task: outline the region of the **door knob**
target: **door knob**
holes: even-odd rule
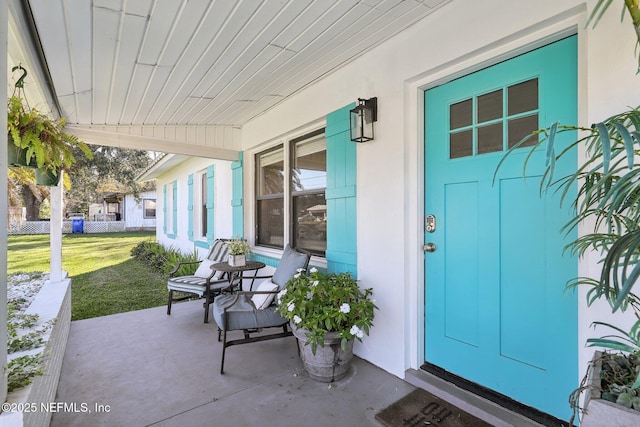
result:
[[[436,248],[436,246],[435,244],[430,242],[431,243],[428,243],[423,246],[423,250],[426,252],[435,252]]]

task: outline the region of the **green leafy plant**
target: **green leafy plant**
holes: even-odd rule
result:
[[[314,355],[318,345],[324,346],[324,336],[330,332],[337,332],[341,339],[341,345],[344,350],[348,340],[356,339],[362,341],[363,336],[369,334],[369,328],[373,325],[374,311],[377,307],[371,299],[372,289],[360,289],[356,281],[349,273],[331,274],[324,274],[312,267],[308,276],[301,270],[288,281],[285,287],[278,296],[279,300],[277,311],[292,322],[295,327],[309,331],[306,345],[311,345]]]
[[[189,254],[185,255],[172,247],[166,248],[156,242],[148,241],[142,241],[132,248],[131,255],[136,259],[144,264],[149,266],[166,276],[168,276],[175,266],[179,263],[192,263],[198,260],[198,255],[195,250]],[[185,264],[175,273],[180,276],[193,274],[197,268],[197,264]]]
[[[226,243],[228,247],[230,255],[245,255],[250,253],[251,249],[250,245],[245,239],[239,238],[234,238]]]
[[[61,168],[68,168],[75,163],[76,159],[73,153],[73,148],[77,147],[87,158],[92,159],[92,153],[88,146],[74,135],[67,134],[64,130],[66,123],[65,118],[54,119],[36,110],[25,107],[22,99],[13,95],[8,102],[8,133],[14,145],[25,152],[25,157],[28,164],[34,159],[38,169],[51,172],[57,174]]]
[[[43,374],[41,369],[42,357],[41,353],[36,355],[26,355],[12,359],[8,364],[8,385],[7,383],[8,392],[24,387],[32,382],[34,376]]]
[[[568,244],[564,249],[582,258],[589,250],[601,255],[601,272],[599,278],[577,277],[567,283],[568,290],[580,286],[588,286],[587,297],[588,307],[601,298],[608,300],[613,312],[632,308],[637,318],[640,311],[640,298],[632,291],[640,275],[640,167],[636,146],[640,146],[640,109],[633,108],[594,124],[589,128],[555,123],[547,128],[537,130],[514,146],[501,161],[498,168],[511,152],[532,139],[536,141],[524,162],[525,176],[528,162],[535,151],[543,149],[546,155],[546,166],[540,186],[540,193],[560,192],[560,202],[571,206],[574,214],[562,229],[566,232],[573,230],[581,223],[587,231]],[[593,324],[611,328],[621,333],[587,340],[589,345],[629,352],[637,356],[640,352],[639,342],[640,317],[628,332],[606,322],[597,322]],[[573,174],[560,177],[555,177],[555,165],[566,156],[574,153],[578,146],[584,147],[585,159]],[[583,136],[572,142],[561,146],[559,142],[563,133],[577,131]],[[570,190],[577,187],[577,194]]]

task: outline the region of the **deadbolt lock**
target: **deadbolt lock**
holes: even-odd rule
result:
[[[435,215],[431,214],[426,217],[425,222],[425,230],[430,233],[431,233],[435,232],[436,228],[436,219]]]

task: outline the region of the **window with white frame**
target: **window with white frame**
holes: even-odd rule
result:
[[[156,217],[156,199],[143,199],[143,218],[148,219],[155,219]]]
[[[302,137],[292,140],[287,144],[277,146],[256,155],[256,222],[257,226],[256,245],[281,248],[288,243],[297,248],[306,250],[315,255],[324,256],[326,248],[326,227],[327,223],[325,193],[326,187],[326,142],[323,128]]]
[[[195,239],[200,240],[206,239],[207,234],[208,218],[207,204],[208,202],[208,183],[206,170],[202,170],[194,175],[194,187],[193,191],[194,201],[194,235]]]
[[[177,182],[172,182],[172,183],[165,185],[165,234],[169,236],[174,236],[176,231],[175,228],[175,224],[176,198],[176,194]]]

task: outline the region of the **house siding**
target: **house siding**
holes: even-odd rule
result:
[[[171,246],[185,253],[197,251],[201,257],[205,256],[208,248],[215,238],[228,238],[232,236],[232,211],[231,200],[232,194],[231,187],[232,177],[231,162],[227,161],[199,158],[191,158],[173,169],[157,177],[156,182],[157,188],[170,187],[174,181],[177,192],[175,217],[176,227],[175,236],[168,235],[165,230],[160,227],[156,227],[156,237],[158,242],[166,246]],[[202,171],[207,172],[208,194],[211,200],[207,206],[208,235],[203,239],[195,239],[193,233],[193,174]],[[157,218],[158,224],[164,224],[166,208],[164,201],[165,197],[164,192],[158,199],[158,205]]]

